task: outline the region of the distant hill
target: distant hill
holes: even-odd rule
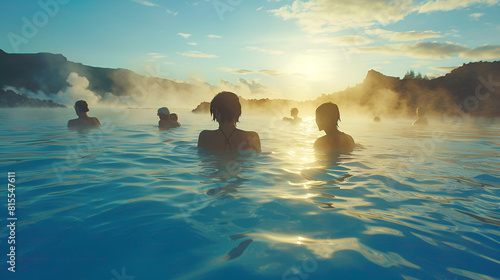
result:
[[[50,100],[44,100],[29,98],[25,96],[18,94],[11,90],[3,91],[5,90],[0,89],[0,107],[3,108],[24,107],[37,108],[66,108],[66,106],[61,104],[56,103]]]
[[[426,79],[419,77],[406,77],[402,79],[386,76],[371,69],[362,83],[337,93],[322,96],[314,101],[318,104],[328,101],[333,101],[348,107],[355,107],[359,110],[368,110],[376,114],[392,113],[413,114],[418,107],[424,107],[430,112],[441,114],[445,113],[458,115],[466,113],[475,116],[500,117],[500,61],[495,62],[479,62],[466,64],[453,70],[447,75],[433,79]]]
[[[16,88],[24,88],[32,92],[42,91],[49,96],[65,90],[70,86],[67,81],[69,74],[73,72],[88,79],[89,83],[88,89],[99,96],[104,97],[109,93],[115,96],[149,95],[166,100],[203,100],[201,94],[207,92],[200,92],[195,85],[157,77],[152,77],[140,75],[132,71],[124,69],[115,69],[92,67],[69,61],[61,54],[40,53],[34,54],[8,54],[0,49],[0,89],[8,86]],[[156,103],[162,103],[159,99]]]
[[[386,76],[374,70],[368,72],[363,82],[343,91],[323,95],[314,100],[299,102],[287,100],[271,100],[267,99],[253,100],[240,99],[244,109],[263,113],[275,109],[285,112],[293,107],[298,107],[306,111],[311,112],[321,104],[325,102],[332,102],[337,103],[343,112],[352,112],[367,113],[373,115],[395,114],[404,115],[415,115],[416,108],[425,107],[430,114],[447,115],[451,116],[464,115],[488,117],[500,117],[500,61],[495,62],[479,62],[466,64],[453,70],[447,75],[433,79],[428,79],[418,76],[407,75],[404,79]],[[207,112],[208,104],[197,108],[193,112]]]

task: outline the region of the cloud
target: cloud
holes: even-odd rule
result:
[[[188,42],[187,44],[190,45],[195,46],[199,45],[195,42]]]
[[[211,34],[206,36],[209,38],[214,39],[219,39],[223,37],[223,36]]]
[[[485,45],[480,47],[470,49],[461,53],[460,56],[462,58],[478,60],[487,59],[500,59],[500,46]]]
[[[391,31],[380,29],[368,29],[370,30],[365,30],[364,33],[370,35],[380,35],[388,33],[392,33]]]
[[[305,52],[309,54],[318,53],[323,53],[321,54],[328,53],[334,53],[338,51],[331,49],[307,49]]]
[[[367,44],[374,42],[373,40],[364,38],[365,37],[354,35],[350,35],[348,36],[326,38],[323,38],[317,39],[313,42],[318,43],[326,43],[332,46],[355,46]]]
[[[278,9],[269,11],[279,17],[285,20],[296,20],[298,25],[305,31],[312,34],[332,32],[350,28],[364,28],[376,24],[387,24],[397,22],[403,19],[414,10],[413,1],[409,0],[391,1],[393,0],[339,0],[335,1],[329,0],[318,0],[300,1],[296,0],[290,5],[286,5]]]
[[[174,12],[168,9],[167,8],[166,13],[171,15],[174,16],[178,15],[178,12]]]
[[[283,51],[276,50],[272,50],[264,49],[259,47],[255,47],[249,46],[245,48],[248,50],[250,50],[257,51],[269,54],[276,54],[280,55],[284,53]]]
[[[486,4],[490,6],[497,4],[499,0],[437,0],[435,1],[430,1],[419,7],[418,10],[419,13],[427,13],[437,11],[447,11],[464,8],[471,6],[475,4]]]
[[[259,93],[264,92],[267,88],[267,87],[259,82],[259,80],[257,80],[247,81],[247,80],[243,78],[239,78],[238,81],[241,84],[245,86],[253,93]]]
[[[148,1],[142,0],[132,0],[132,1],[146,6],[155,7],[162,7],[159,5]]]
[[[282,94],[280,91],[265,84],[261,83],[259,79],[255,79],[250,81],[243,78],[239,78],[237,83],[234,84],[226,80],[220,80],[216,87],[219,89],[227,91],[231,91],[236,93],[240,96],[246,96],[252,98],[267,98],[275,96],[278,96]]]
[[[365,53],[377,53],[395,56],[407,56],[416,58],[435,59],[447,59],[454,55],[457,55],[470,49],[462,45],[449,42],[444,43],[438,42],[419,42],[414,44],[396,44],[380,46],[366,47],[360,47],[354,50],[354,52]]]
[[[307,76],[303,74],[299,73],[293,73],[276,70],[253,70],[243,69],[223,68],[218,68],[218,70],[238,75],[255,74],[259,74],[267,76],[277,77],[282,76],[294,76],[298,78],[306,78]]]
[[[219,57],[216,55],[207,54],[197,51],[188,51],[190,52],[178,53],[181,55],[189,57],[202,58],[210,58]]]
[[[485,15],[484,13],[471,13],[473,14],[469,14],[469,17],[475,20],[477,20],[481,17]]]
[[[395,32],[391,32],[380,35],[380,37],[389,39],[391,41],[414,41],[432,38],[437,38],[444,37],[438,32],[432,31],[428,30],[430,31],[417,31]]]
[[[353,50],[354,52],[363,53],[375,53],[384,54],[392,56],[405,56],[417,58],[432,59],[447,59],[453,56],[457,55],[461,58],[477,60],[483,60],[500,59],[500,46],[488,45],[480,46],[482,47],[472,48],[459,44],[448,42],[418,42],[414,44],[396,44],[380,46],[366,47],[360,47]]]
[[[256,11],[259,11],[263,9],[265,7],[262,6],[258,8],[257,7]]]
[[[186,39],[188,39],[191,35],[192,34],[183,33],[179,33],[177,34],[185,38]]]
[[[431,66],[427,68],[429,68],[429,69],[446,73],[448,73],[457,68],[459,66]]]
[[[162,55],[155,55],[152,57],[156,59],[160,58],[164,58],[166,56]]]
[[[241,75],[252,74],[260,74],[268,76],[280,76],[287,75],[289,74],[276,70],[252,70],[242,69],[222,68],[218,68],[218,70],[228,72],[235,74]]]

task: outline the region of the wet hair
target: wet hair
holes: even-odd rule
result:
[[[331,102],[327,102],[329,103],[324,103],[317,108],[316,110],[316,114],[331,120],[335,122],[338,127],[338,121],[340,121],[340,116],[339,109],[337,105]]]
[[[169,118],[173,121],[178,121],[178,115],[174,113],[170,114],[169,113]]]
[[[212,100],[210,104],[210,113],[214,121],[216,120],[216,115],[220,113],[220,118],[218,121],[222,123],[229,122],[234,122],[232,121],[238,122],[241,115],[241,105],[238,97],[235,93],[224,91],[217,94]]]
[[[292,108],[291,110],[291,114],[292,116],[297,115],[298,115],[299,111],[298,108]]]
[[[87,112],[89,111],[87,102],[83,100],[78,100],[80,101],[75,102],[74,108],[81,112]]]

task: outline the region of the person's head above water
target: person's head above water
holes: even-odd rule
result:
[[[165,120],[169,118],[168,117],[170,113],[169,109],[166,107],[162,107],[158,109],[157,114],[161,120]]]
[[[238,96],[232,92],[224,91],[217,94],[212,100],[210,104],[210,113],[214,121],[216,120],[219,124],[219,128],[215,130],[204,130],[199,134],[198,143],[198,147],[206,150],[215,151],[233,152],[254,151],[261,151],[260,138],[256,132],[250,131],[246,131],[236,128],[236,123],[238,122],[241,115],[241,105]]]
[[[178,121],[178,115],[174,113],[173,113],[169,115],[169,119],[173,121]]]
[[[338,128],[338,122],[340,119],[340,115],[338,106],[333,103],[329,102],[321,104],[316,110],[316,122],[318,126],[319,130],[330,130]]]
[[[83,100],[78,100],[80,101],[76,101],[74,106],[76,114],[79,116],[81,115],[85,115],[89,110],[87,102]]]
[[[291,116],[293,117],[297,117],[299,112],[298,108],[292,108],[291,111]]]
[[[353,138],[349,135],[338,130],[338,122],[340,119],[340,115],[338,106],[333,103],[329,102],[321,105],[316,109],[316,122],[320,131],[323,130],[325,131],[326,135],[317,139],[314,144],[315,149],[324,151],[329,150],[335,150],[350,151],[354,148],[355,144]]]
[[[217,94],[212,100],[210,106],[210,113],[214,120],[218,121],[220,124],[228,122],[230,123],[234,123],[238,122],[241,115],[241,105],[238,97],[235,93],[224,91]]]
[[[102,126],[100,122],[97,118],[88,116],[87,113],[89,110],[87,102],[83,100],[78,100],[80,101],[75,102],[74,108],[76,113],[79,117],[77,119],[69,120],[68,123],[68,128],[72,129],[77,128],[81,128],[83,127],[88,128],[93,127],[97,127]]]

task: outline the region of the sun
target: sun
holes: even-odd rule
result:
[[[286,67],[290,73],[294,73],[298,76],[302,77],[303,80],[310,81],[319,81],[327,79],[332,70],[333,65],[328,61],[332,60],[322,54],[313,53],[309,54],[301,54],[296,56],[290,61]]]

